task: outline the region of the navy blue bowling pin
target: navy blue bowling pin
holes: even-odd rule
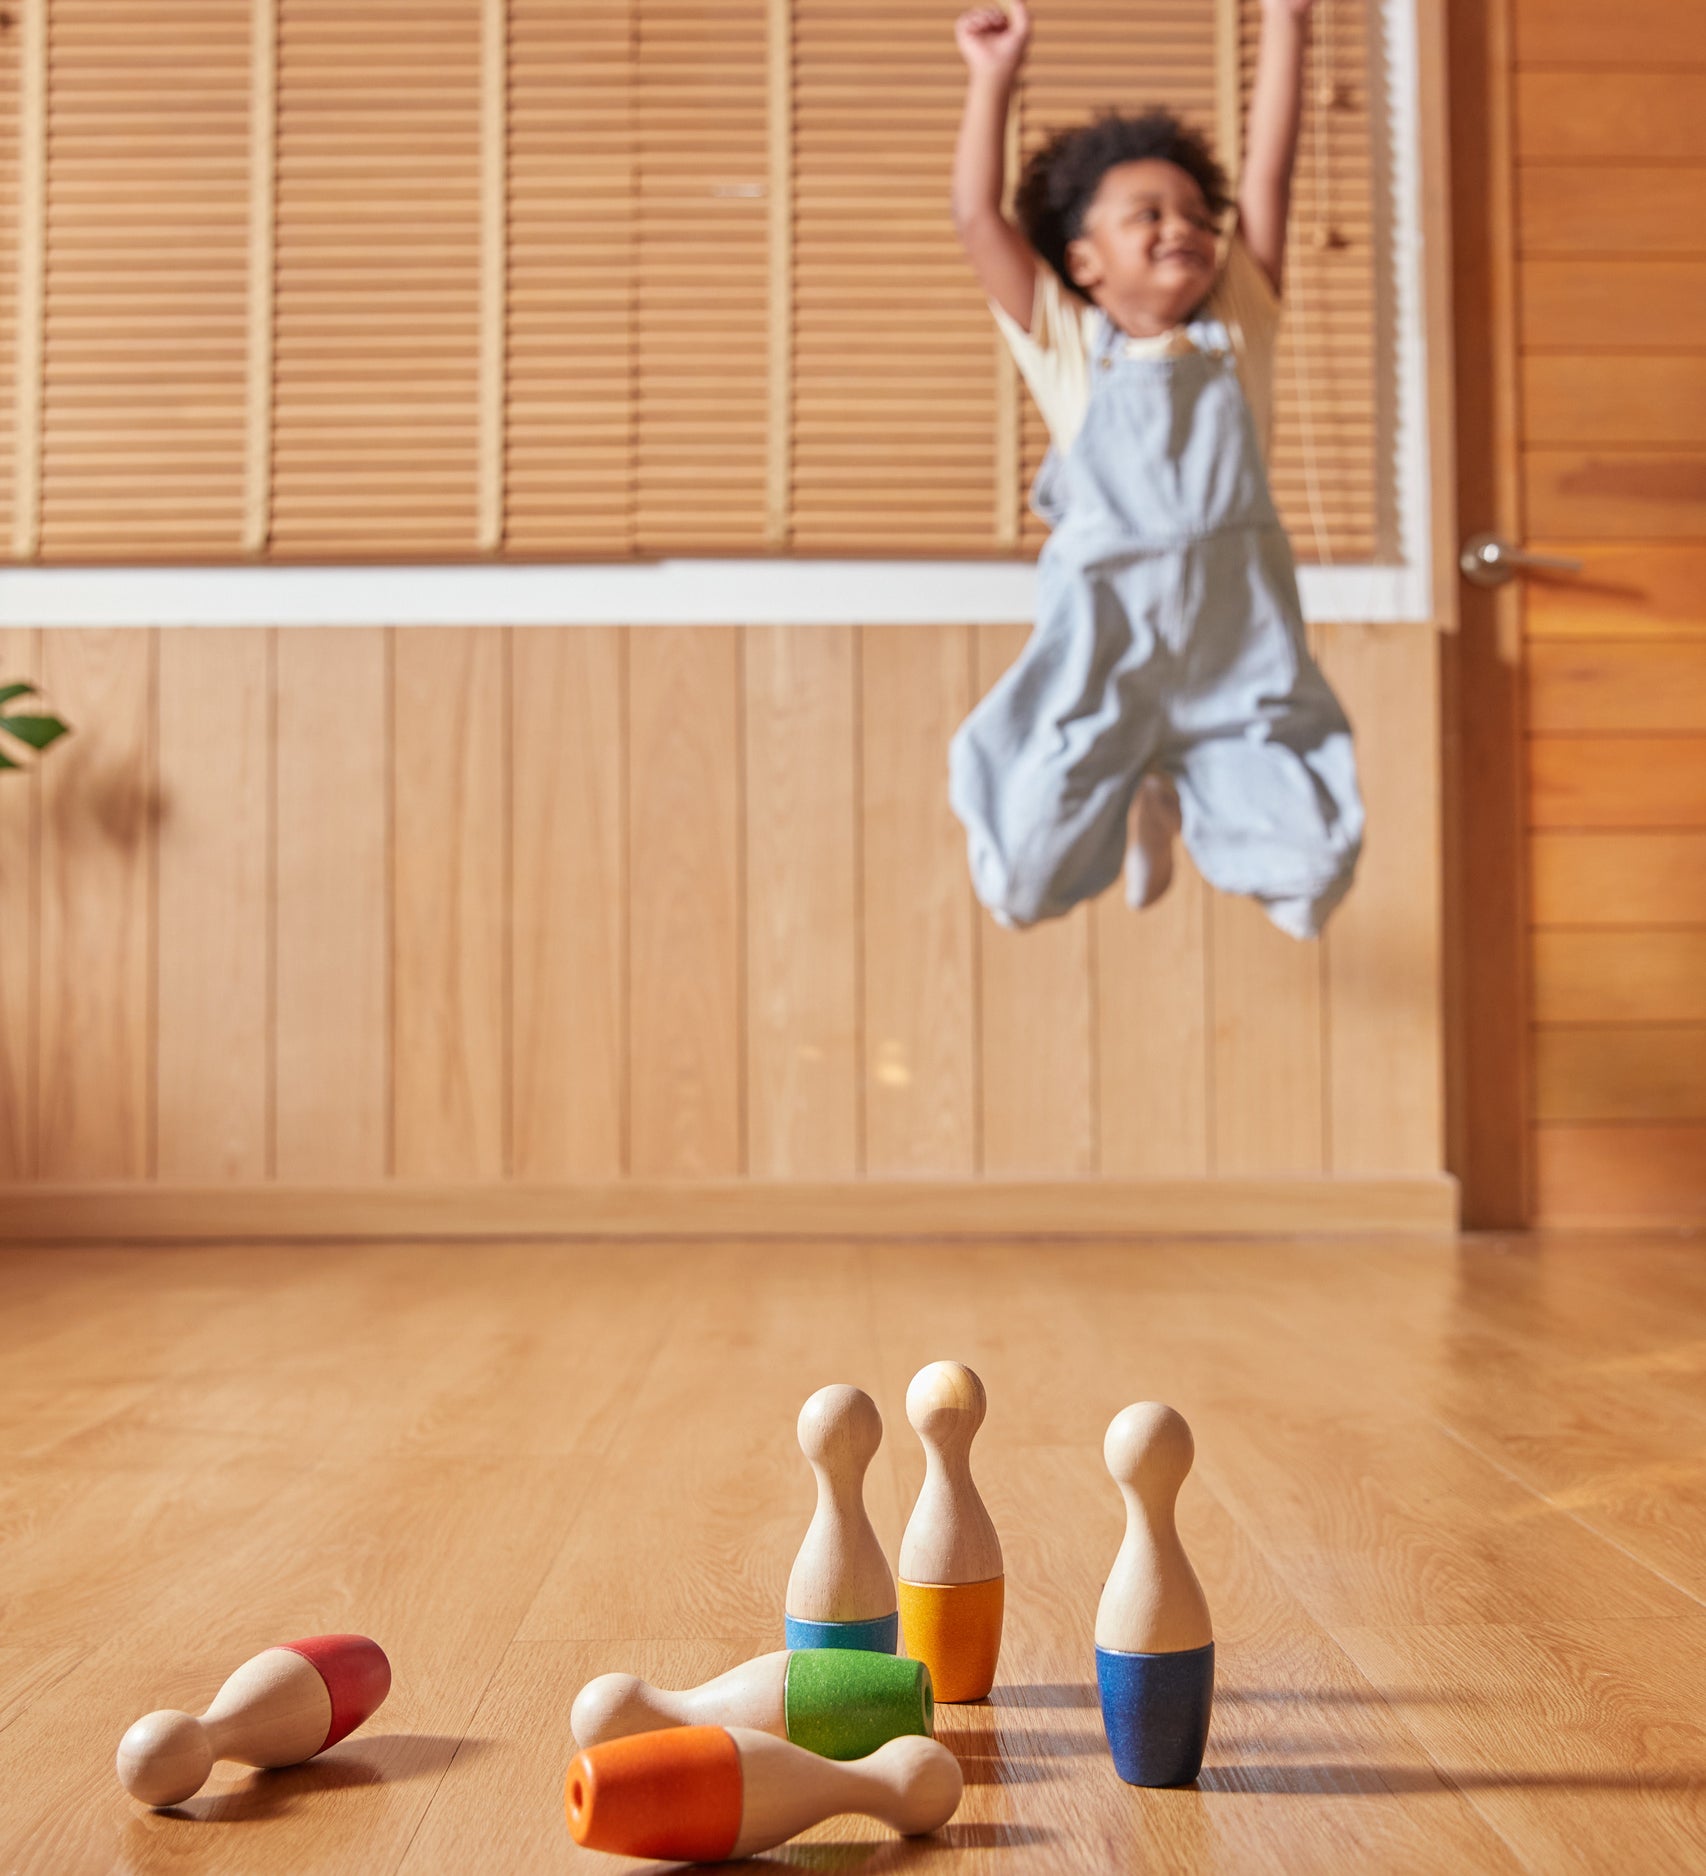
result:
[[[1194,1459],[1194,1443],[1187,1423],[1175,1410],[1159,1403],[1141,1403],[1126,1408],[1111,1422],[1104,1443],[1104,1459],[1126,1502],[1127,1530],[1099,1602],[1095,1632],[1097,1673],[1105,1729],[1118,1776],[1136,1786],[1168,1786],[1188,1783],[1198,1775],[1206,1744],[1212,1699],[1214,1647],[1207,1601],[1176,1531],[1175,1499]]]

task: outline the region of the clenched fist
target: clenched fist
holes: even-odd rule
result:
[[[1030,19],[1024,0],[1010,0],[1006,10],[996,6],[982,6],[960,14],[955,25],[956,42],[964,60],[974,75],[987,75],[1009,79],[1015,75],[1023,59],[1030,32]]]

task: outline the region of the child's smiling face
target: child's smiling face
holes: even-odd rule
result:
[[[1067,246],[1067,262],[1074,282],[1124,330],[1138,337],[1165,331],[1187,317],[1206,298],[1214,279],[1218,225],[1199,184],[1185,170],[1163,159],[1147,158],[1117,164],[1104,174],[1083,220],[1082,233]]]

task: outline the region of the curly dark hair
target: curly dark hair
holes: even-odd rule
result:
[[[1212,213],[1219,214],[1231,205],[1226,176],[1203,134],[1163,107],[1153,107],[1136,116],[1125,116],[1110,107],[1088,123],[1055,132],[1026,162],[1015,196],[1015,216],[1030,242],[1075,295],[1086,297],[1069,275],[1066,256],[1069,243],[1082,233],[1084,218],[1107,171],[1126,162],[1156,158],[1173,164],[1196,180]]]

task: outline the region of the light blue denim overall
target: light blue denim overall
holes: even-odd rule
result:
[[[950,802],[966,828],[974,890],[999,921],[1016,926],[1059,915],[1106,888],[1121,874],[1128,806],[1146,770],[1166,772],[1179,790],[1183,838],[1200,873],[1217,889],[1254,897],[1283,931],[1314,937],[1349,886],[1360,850],[1363,816],[1348,720],[1307,649],[1290,546],[1273,506],[1254,427],[1222,322],[1199,318],[1186,328],[1196,350],[1167,358],[1127,357],[1120,329],[1098,312],[1088,412],[1068,451],[1050,450],[1030,495],[1033,509],[1053,530],[1038,560],[1037,624],[1021,655],[959,728],[950,750]]]

